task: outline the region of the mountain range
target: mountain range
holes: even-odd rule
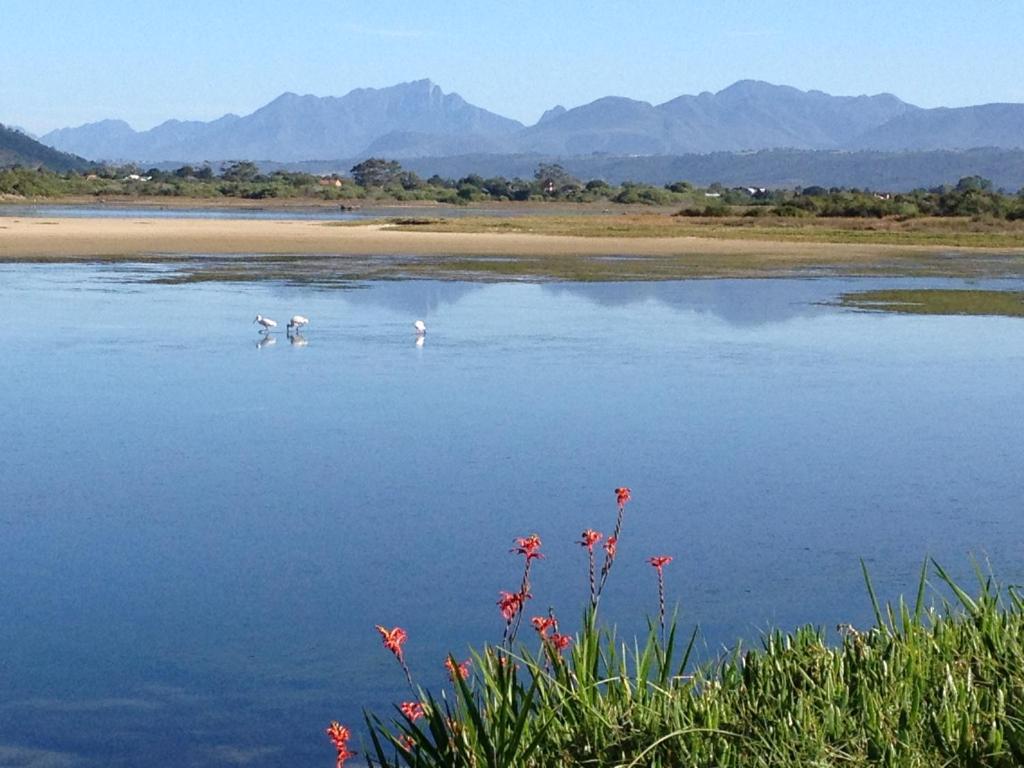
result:
[[[538,154],[551,157],[680,155],[772,149],[920,151],[991,147],[1007,149],[1024,147],[1024,104],[990,104],[958,108],[920,108],[891,95],[839,96],[750,80],[740,81],[718,92],[681,96],[657,105],[622,97],[606,97],[572,109],[553,107],[531,127],[473,105],[426,79],[379,89],[357,89],[341,97],[284,94],[247,116],[228,114],[211,122],[170,120],[147,131],[136,131],[119,119],[51,131],[40,138],[44,144],[91,159],[146,163],[220,161],[229,159],[286,162],[379,156],[397,159],[469,155]]]

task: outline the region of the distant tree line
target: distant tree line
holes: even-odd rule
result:
[[[783,216],[850,217],[882,218],[886,217],[911,218],[922,216],[986,217],[1013,220],[1024,219],[1024,189],[1013,195],[994,189],[991,181],[978,176],[961,178],[957,184],[893,194],[856,189],[809,187],[781,194],[769,209],[768,213]]]
[[[864,189],[814,186],[794,189],[773,189],[711,185],[702,189],[682,180],[661,186],[629,181],[614,185],[600,179],[580,180],[556,163],[540,163],[532,178],[483,177],[474,173],[456,180],[435,175],[425,179],[394,160],[370,158],[352,167],[348,174],[318,175],[280,170],[264,173],[251,161],[227,162],[215,171],[210,165],[184,165],[174,170],[142,169],[135,165],[98,166],[86,171],[57,173],[37,168],[14,167],[0,170],[0,194],[30,197],[88,196],[99,197],[182,197],[202,199],[235,198],[254,200],[281,198],[375,202],[420,200],[459,205],[493,201],[547,201],[672,206],[683,216],[733,216],[914,218],[920,216],[982,217],[1009,220],[1024,219],[1024,189],[1015,194],[993,188],[992,182],[978,176],[964,177],[957,184],[896,194]]]

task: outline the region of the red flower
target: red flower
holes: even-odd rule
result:
[[[351,736],[349,729],[341,725],[336,721],[332,721],[326,732],[337,751],[337,757],[336,768],[343,768],[345,761],[356,754],[349,751],[347,743]]]
[[[451,680],[455,683],[456,673],[463,680],[467,679],[469,675],[469,668],[471,665],[471,659],[468,659],[462,662],[457,665],[453,664],[451,657],[445,659],[445,666],[448,671]]]
[[[380,625],[376,625],[376,629],[382,635],[384,647],[392,652],[398,660],[404,664],[404,658],[402,648],[402,644],[407,640],[407,632],[400,627],[394,627],[391,631]]]
[[[648,559],[649,564],[657,569],[660,573],[664,566],[672,562],[673,558],[670,556],[655,556]]]
[[[538,616],[531,619],[532,624],[536,631],[543,637],[547,637],[548,631],[557,629],[557,621],[552,617],[542,617]]]
[[[631,489],[627,487],[620,487],[615,489],[615,491],[619,508],[623,508],[628,501],[629,503],[631,496]]]
[[[617,547],[617,537],[611,536],[606,541],[604,545],[604,549],[609,559],[614,559]]]
[[[400,736],[399,735],[398,739],[400,746],[407,751],[412,751],[415,745],[415,741],[410,735],[404,734]]]
[[[601,533],[592,529],[588,529],[582,532],[581,537],[580,545],[586,547],[592,554],[594,545],[600,541],[602,537]]]
[[[501,613],[506,622],[511,622],[522,608],[525,600],[529,598],[529,594],[519,593],[512,593],[501,590],[499,599],[497,602]]]
[[[400,708],[401,712],[409,721],[414,722],[418,719],[424,716],[424,709],[422,703],[415,701],[407,701],[401,703]]]
[[[516,546],[509,551],[524,555],[528,561],[535,558],[541,558],[544,556],[538,552],[541,545],[541,540],[537,534],[533,534],[527,537],[519,537],[515,539]]]
[[[572,640],[571,636],[560,634],[556,632],[551,635],[549,639],[555,649],[560,653],[566,649],[570,644]]]

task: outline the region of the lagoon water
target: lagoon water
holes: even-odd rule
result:
[[[152,285],[160,266],[0,266],[0,432],[5,450],[0,473],[0,764],[22,766],[326,766],[334,757],[322,729],[331,718],[359,727],[363,706],[383,712],[403,697],[402,677],[372,625],[406,626],[408,661],[421,684],[440,686],[445,653],[501,637],[496,594],[517,584],[519,562],[507,552],[514,536],[538,532],[548,556],[535,568],[533,614],[552,604],[572,631],[586,595],[585,555],[575,542],[584,528],[611,529],[617,485],[634,489],[604,610],[629,636],[657,609],[656,581],[645,557],[668,553],[667,588],[685,627],[701,624],[704,655],[770,627],[872,621],[858,561],[864,557],[883,599],[914,590],[919,565],[928,554],[966,576],[973,552],[1008,582],[1023,579],[1024,321],[990,317],[916,317],[849,311],[828,304],[843,290],[930,282],[906,280],[726,280],[614,284],[489,284],[419,281],[367,283],[346,290],[272,284]],[[252,319],[258,311],[283,323],[296,311],[312,318],[302,347],[277,332],[262,347]],[[429,324],[426,342],[417,347],[410,324],[419,317]]]

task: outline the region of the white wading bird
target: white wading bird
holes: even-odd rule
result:
[[[426,327],[424,321],[420,320],[416,320],[413,325],[415,330],[417,334],[421,336],[425,335],[426,331]]]
[[[277,322],[269,318],[264,317],[258,314],[255,318],[254,323],[258,323],[262,326],[264,331],[269,331],[269,330],[277,327]]]
[[[308,325],[309,319],[300,315],[295,315],[291,317],[287,327],[289,331],[293,330],[298,332],[301,327]]]

